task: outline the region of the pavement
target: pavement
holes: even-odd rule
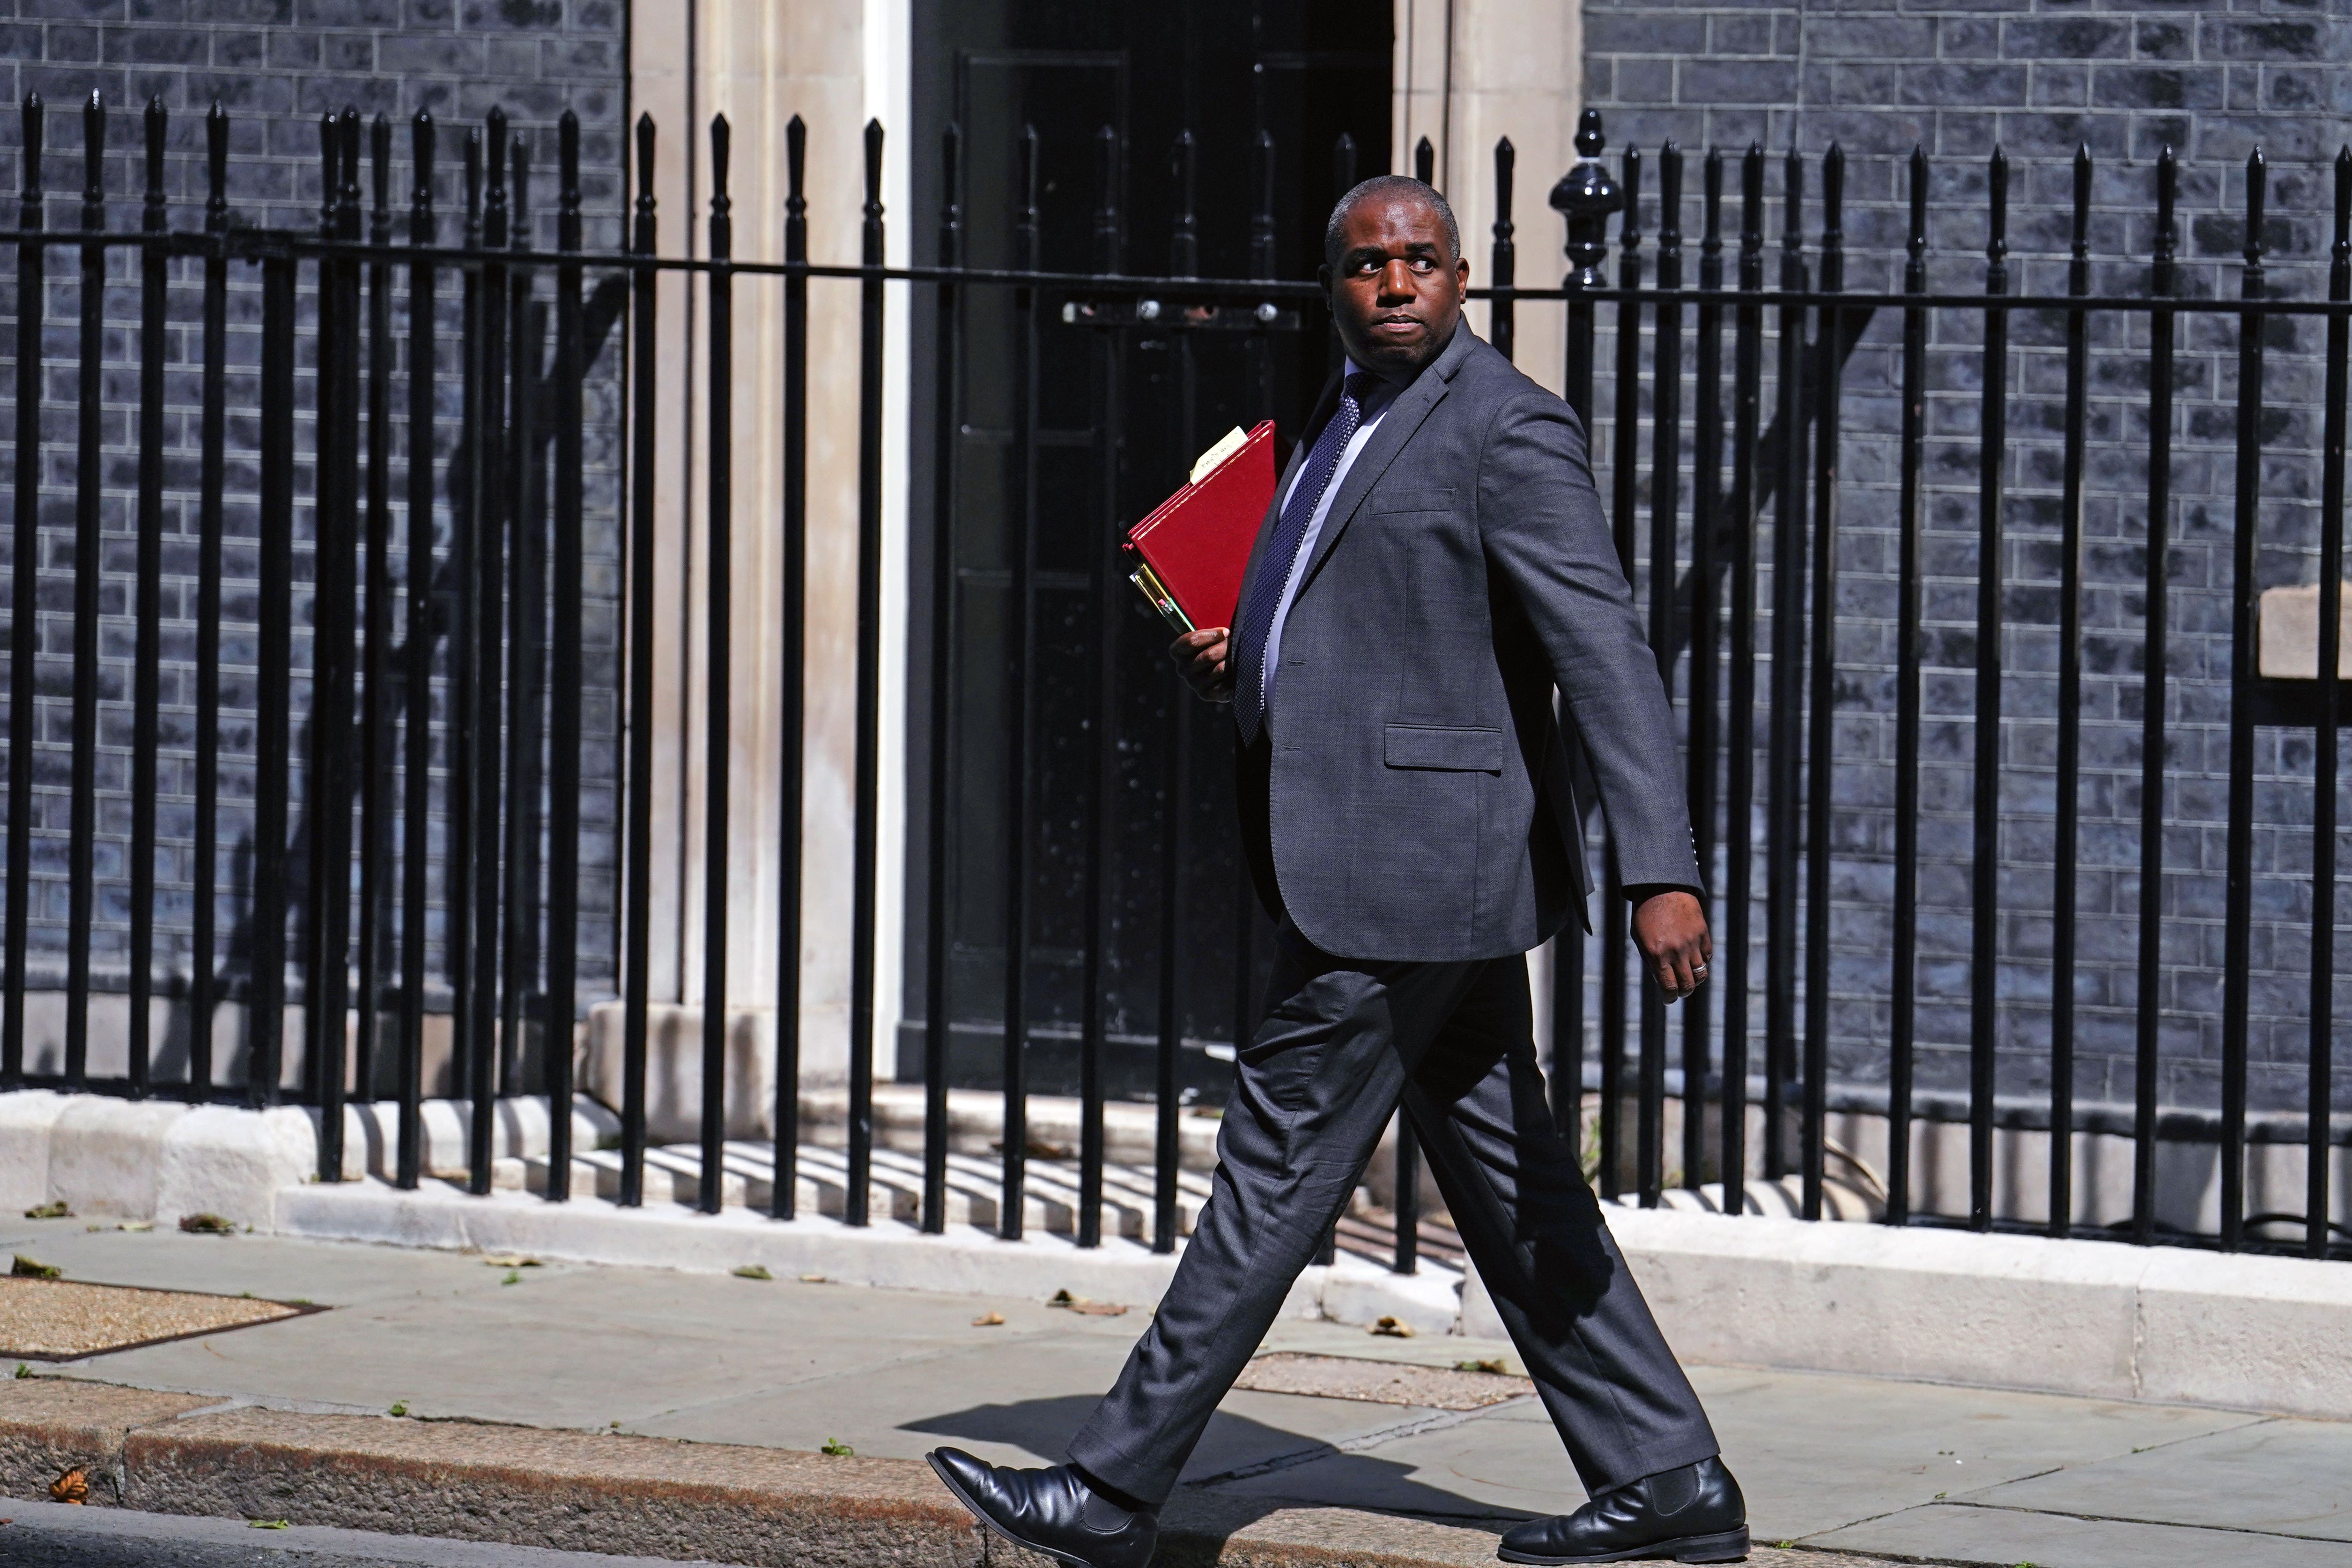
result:
[[[0,1248],[62,1268],[68,1279],[310,1301],[330,1310],[48,1367],[36,1373],[206,1396],[285,1411],[468,1420],[809,1452],[831,1444],[878,1459],[912,1459],[945,1441],[1007,1463],[1049,1463],[1118,1370],[1146,1314],[1085,1315],[1038,1302],[612,1267],[544,1264],[274,1237],[93,1230],[72,1219],[0,1223]],[[1699,1366],[1691,1370],[1750,1507],[1761,1562],[1843,1559],[2060,1568],[2352,1567],[2352,1426],[2262,1414],[1953,1387],[1874,1378]],[[1492,1536],[1517,1518],[1573,1509],[1582,1496],[1541,1408],[1523,1395],[1468,1411],[1240,1389],[1228,1396],[1184,1476],[1182,1496],[1236,1518],[1284,1510],[1355,1510]],[[1382,1338],[1344,1324],[1282,1321],[1266,1350],[1435,1366],[1513,1358],[1508,1344],[1443,1336]],[[269,1550],[191,1539],[186,1558],[121,1558],[198,1568],[285,1559],[200,1553]],[[13,1542],[50,1539],[34,1509],[0,1538],[0,1561],[17,1562]],[[314,1563],[406,1561],[320,1542]]]

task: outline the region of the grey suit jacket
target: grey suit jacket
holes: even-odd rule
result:
[[[1699,886],[1672,713],[1609,533],[1575,413],[1462,325],[1438,357],[1395,401],[1341,481],[1307,561],[1283,635],[1266,735],[1244,770],[1244,816],[1261,897],[1323,952],[1359,960],[1463,961],[1526,952],[1584,910],[1589,876],[1565,748],[1552,714],[1555,685],[1585,747],[1623,883]],[[1246,604],[1274,524],[1287,473],[1257,537],[1241,597]],[[1335,382],[1292,456],[1292,473],[1338,400]]]

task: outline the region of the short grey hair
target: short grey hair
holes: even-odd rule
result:
[[[1433,210],[1443,224],[1453,259],[1459,260],[1462,255],[1460,229],[1453,210],[1440,192],[1423,181],[1404,175],[1382,174],[1359,183],[1338,200],[1327,225],[1325,238],[1326,264],[1337,269],[1343,247],[1343,230],[1348,216],[1360,202],[1379,197],[1404,197],[1419,201]]]

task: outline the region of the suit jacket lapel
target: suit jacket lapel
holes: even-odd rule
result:
[[[1473,337],[1466,324],[1457,324],[1454,336],[1438,358],[1398,397],[1346,473],[1326,515],[1325,521],[1299,578],[1299,591],[1303,593],[1371,488],[1448,390],[1450,379],[1467,354]]]
[[[1263,554],[1281,510],[1283,500],[1311,447],[1311,438],[1336,410],[1342,379],[1335,374],[1327,384],[1307,426],[1307,437],[1297,442],[1278,480],[1251,551],[1236,603],[1236,616],[1240,605],[1248,602],[1251,586],[1259,573]]]

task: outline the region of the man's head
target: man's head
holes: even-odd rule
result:
[[[1342,342],[1355,363],[1392,381],[1408,380],[1444,350],[1458,321],[1468,277],[1468,263],[1461,257],[1458,224],[1441,194],[1417,179],[1384,174],[1363,182],[1339,198],[1326,230],[1326,263],[1321,272]]]

